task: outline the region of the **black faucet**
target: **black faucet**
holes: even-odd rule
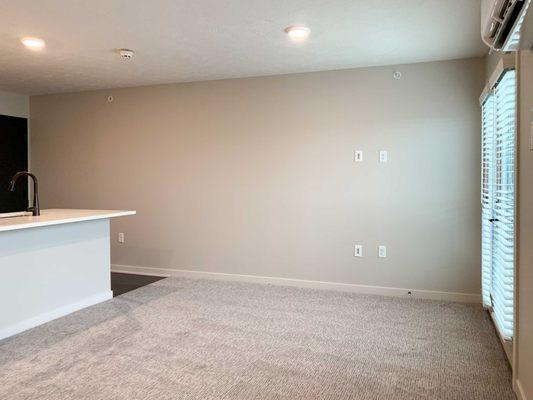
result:
[[[25,171],[20,171],[15,174],[12,178],[7,189],[12,192],[15,190],[15,185],[18,179],[23,176],[28,176],[32,178],[33,182],[33,207],[28,207],[27,211],[32,212],[33,216],[39,216],[40,214],[39,200],[38,191],[38,182],[37,177],[33,174],[29,172]]]

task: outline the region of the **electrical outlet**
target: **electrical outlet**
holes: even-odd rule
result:
[[[381,258],[386,258],[387,256],[387,251],[386,246],[382,245],[379,245],[378,248],[378,257]]]
[[[355,150],[354,155],[354,161],[357,162],[362,162],[363,160],[363,151],[359,150]]]
[[[385,150],[383,150],[379,152],[379,162],[382,163],[387,163],[388,161],[388,152]]]
[[[355,245],[354,248],[354,256],[357,257],[363,257],[363,246],[361,245]]]
[[[118,232],[118,242],[121,243],[125,243],[125,238],[124,233],[120,232],[119,234]]]

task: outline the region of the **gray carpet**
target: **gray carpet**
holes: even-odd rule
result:
[[[199,399],[326,399],[330,400],[355,399],[514,399],[509,369],[489,319],[480,306],[420,300],[390,298],[255,284],[169,278],[123,295],[0,342],[0,399],[77,399]]]

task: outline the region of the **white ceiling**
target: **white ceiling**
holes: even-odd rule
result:
[[[31,94],[78,91],[94,89],[289,73],[405,63],[480,56],[487,52],[480,39],[480,0],[140,0],[0,0],[0,89]],[[306,43],[297,45],[290,42],[282,29],[291,24],[304,24],[312,28],[311,36]],[[19,39],[24,36],[36,36],[44,39],[48,46],[41,52],[29,51],[20,44]],[[136,58],[128,63],[120,59],[113,50],[122,47],[136,50]]]

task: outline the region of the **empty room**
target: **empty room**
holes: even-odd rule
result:
[[[5,400],[397,400],[533,400],[533,7],[530,0],[146,0],[0,0],[0,399]]]

